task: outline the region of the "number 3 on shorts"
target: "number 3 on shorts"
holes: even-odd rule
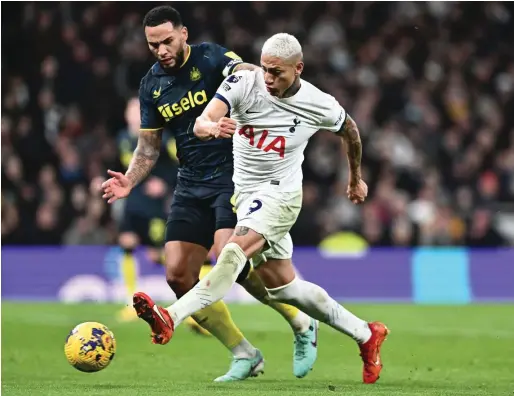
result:
[[[254,199],[251,204],[248,213],[245,215],[249,215],[258,210],[262,208],[262,201],[258,199]],[[237,213],[236,207],[236,196],[237,195],[233,194],[230,200],[231,206],[232,204],[232,209],[233,213]]]
[[[262,208],[262,201],[258,199],[254,199],[250,205],[248,213],[246,214],[247,216],[253,213]]]

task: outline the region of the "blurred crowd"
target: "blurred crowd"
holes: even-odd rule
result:
[[[189,30],[190,44],[213,40],[238,53],[246,61],[258,64],[261,45],[270,34],[283,31],[296,35],[303,46],[306,66],[303,77],[336,97],[358,123],[363,141],[363,174],[370,187],[369,201],[362,207],[353,206],[346,198],[347,164],[339,138],[325,131],[315,135],[307,147],[304,165],[304,207],[292,234],[296,245],[316,245],[327,236],[340,231],[356,233],[374,246],[452,245],[497,246],[514,244],[514,7],[511,3],[385,2],[215,2],[171,3],[180,11]],[[128,128],[124,106],[137,92],[140,81],[152,63],[141,24],[144,14],[157,3],[147,2],[15,2],[2,5],[2,155],[2,244],[92,244],[117,243],[118,224],[111,208],[104,203],[97,188],[107,169],[123,169],[116,138]]]

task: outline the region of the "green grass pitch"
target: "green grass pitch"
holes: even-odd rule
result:
[[[399,305],[348,305],[350,309],[363,318],[384,320],[392,332],[383,347],[384,370],[378,383],[374,385],[361,385],[361,366],[356,345],[348,338],[323,325],[320,331],[318,360],[313,371],[305,379],[296,379],[292,374],[292,337],[288,326],[278,314],[263,306],[231,306],[233,316],[249,340],[261,349],[266,359],[265,375],[239,383],[213,384],[212,379],[224,373],[230,362],[229,353],[212,338],[204,338],[189,332],[185,326],[180,327],[171,342],[164,347],[150,344],[147,324],[139,321],[127,324],[117,323],[114,318],[119,305],[82,305],[2,303],[2,395],[96,395],[274,395],[368,395],[379,396],[410,395],[514,395],[514,305],[482,305],[455,307]],[[117,339],[117,354],[109,367],[102,372],[89,374],[78,372],[66,363],[63,351],[64,339],[72,327],[84,321],[99,321],[111,328]]]

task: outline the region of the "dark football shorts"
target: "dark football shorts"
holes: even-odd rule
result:
[[[220,229],[234,229],[237,223],[237,217],[231,202],[233,191],[232,186],[220,186],[222,187],[200,185],[187,181],[179,180],[172,200],[170,213],[167,219],[165,237],[166,242],[171,241],[183,241],[201,245],[209,251],[213,244],[215,232]]]

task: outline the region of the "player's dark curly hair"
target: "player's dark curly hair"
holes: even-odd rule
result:
[[[164,6],[159,6],[152,9],[145,15],[143,22],[143,27],[147,26],[152,27],[160,25],[169,22],[171,22],[174,27],[179,27],[183,26],[182,18],[179,12],[174,8],[168,5],[162,5]]]

